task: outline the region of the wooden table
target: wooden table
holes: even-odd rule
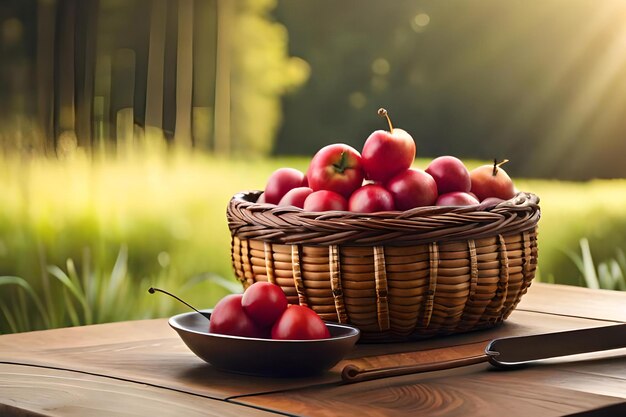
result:
[[[163,319],[116,323],[0,336],[0,415],[90,416],[95,415],[154,416],[267,416],[271,415],[348,416],[410,415],[449,416],[555,416],[586,412],[590,415],[626,415],[626,349],[590,355],[575,362],[554,362],[514,371],[497,371],[485,363],[451,370],[403,376],[345,385],[340,382],[340,370],[349,362],[364,367],[390,366],[465,357],[481,353],[490,339],[512,335],[522,335],[606,325],[626,321],[626,293],[535,283],[506,323],[495,329],[410,343],[375,345],[358,345],[352,354],[329,372],[315,377],[289,379],[252,377],[219,372],[193,355]]]

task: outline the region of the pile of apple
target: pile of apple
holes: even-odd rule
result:
[[[289,305],[286,297],[280,286],[267,282],[256,282],[247,288],[243,294],[233,294],[225,296],[216,305],[211,315],[209,332],[213,333],[254,338],[268,338],[282,340],[304,340],[325,339],[330,337],[330,333],[326,325],[316,313],[306,306],[294,305]]]
[[[293,206],[314,212],[336,210],[368,213],[397,210],[402,211],[424,206],[457,206],[476,205],[481,203],[494,204],[514,197],[516,192],[512,180],[500,166],[508,161],[480,166],[470,172],[459,158],[451,156],[441,156],[432,160],[425,170],[411,168],[416,154],[415,141],[405,130],[394,128],[386,110],[379,109],[378,113],[387,119],[390,131],[376,130],[366,140],[361,153],[347,144],[332,144],[324,147],[315,154],[306,173],[292,168],[281,168],[272,173],[263,192],[256,202],[288,206]]]

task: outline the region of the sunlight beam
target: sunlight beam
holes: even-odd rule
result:
[[[564,88],[563,83],[567,76],[576,70],[577,64],[587,58],[589,50],[593,40],[607,25],[614,17],[619,5],[617,2],[603,3],[589,19],[576,37],[559,52],[559,58],[554,60],[559,63],[549,72],[545,72],[540,87],[533,91],[522,101],[508,121],[498,133],[497,137],[507,140],[525,126],[529,126],[542,116],[546,107],[559,89]]]
[[[537,163],[553,164],[565,155],[559,155],[560,151],[575,143],[583,143],[578,139],[581,131],[594,115],[595,111],[603,111],[601,99],[611,86],[624,66],[626,54],[626,27],[622,27],[617,35],[613,39],[602,56],[595,60],[595,70],[590,73],[589,82],[576,88],[576,96],[563,111],[560,118],[549,129],[542,147],[537,153],[538,157]],[[587,142],[593,142],[593,138],[588,138]]]

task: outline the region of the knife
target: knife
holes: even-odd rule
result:
[[[345,366],[342,371],[342,380],[346,383],[353,383],[382,378],[449,369],[486,362],[498,368],[517,368],[540,360],[586,353],[617,349],[626,347],[626,323],[621,324],[526,336],[519,336],[494,339],[486,346],[484,354],[468,357],[431,363],[392,367],[369,369],[363,369],[351,364]]]

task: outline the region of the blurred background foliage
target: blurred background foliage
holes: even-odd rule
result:
[[[149,285],[162,285],[201,307],[210,307],[225,293],[239,290],[231,269],[225,207],[235,191],[262,188],[270,172],[284,165],[306,170],[309,157],[322,146],[339,140],[360,149],[370,131],[385,127],[375,113],[378,106],[388,107],[396,125],[409,131],[417,141],[419,167],[424,168],[432,157],[448,153],[464,159],[470,168],[485,160],[510,158],[507,168],[520,188],[541,196],[539,280],[624,290],[625,284],[626,212],[626,165],[621,161],[626,151],[626,25],[626,4],[619,0],[474,1],[370,0],[6,0],[0,2],[0,332],[168,315],[184,309],[168,299],[144,293]]]

